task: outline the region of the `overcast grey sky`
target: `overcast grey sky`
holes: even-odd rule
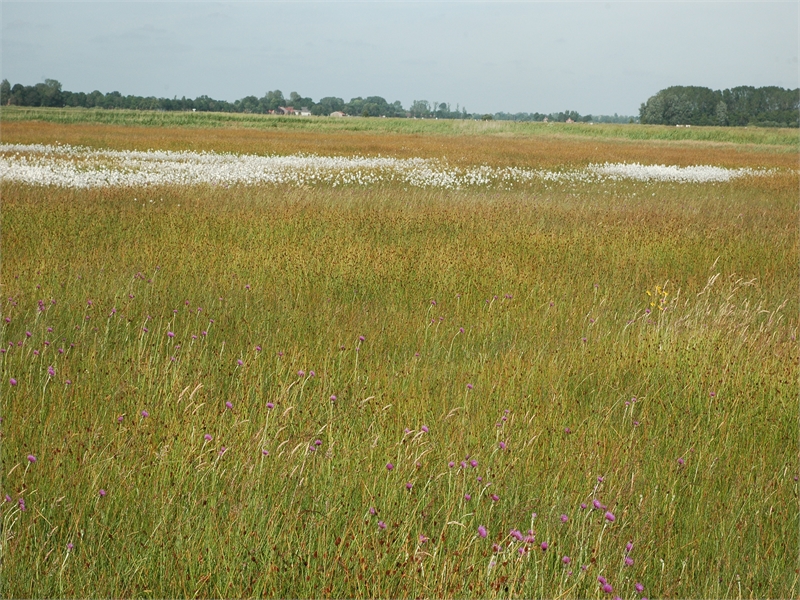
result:
[[[0,6],[2,23],[2,78],[28,85],[53,77],[69,91],[118,91],[126,95],[195,97],[203,94],[230,101],[249,95],[262,96],[269,90],[296,91],[317,101],[324,96],[351,97],[377,95],[408,107],[415,99],[459,104],[471,112],[551,112],[572,109],[584,114],[638,114],[639,105],[657,91],[671,85],[699,85],[719,89],[740,85],[798,87],[799,2],[226,2],[3,2]]]

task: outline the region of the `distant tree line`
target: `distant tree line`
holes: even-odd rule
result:
[[[785,127],[800,127],[800,89],[789,90],[778,87],[762,87],[742,86],[720,91],[698,86],[673,86],[660,91],[640,106],[640,122],[650,124],[677,125],[754,126]]]
[[[415,100],[408,109],[404,108],[399,100],[391,103],[378,96],[352,98],[348,103],[337,97],[325,97],[316,102],[293,91],[286,98],[280,90],[268,91],[263,97],[247,96],[233,102],[213,99],[205,95],[194,98],[163,98],[123,95],[116,91],[104,94],[96,90],[90,93],[65,91],[57,80],[49,79],[34,85],[10,84],[5,78],[0,84],[0,105],[9,105],[39,107],[72,107],[116,109],[247,113],[268,114],[285,107],[306,108],[314,115],[329,115],[337,111],[350,116],[456,119],[468,119],[565,122],[570,119],[575,122],[633,122],[633,117],[581,115],[573,110],[559,113],[509,113],[501,112],[490,114],[471,113],[459,105],[454,108],[448,103]]]

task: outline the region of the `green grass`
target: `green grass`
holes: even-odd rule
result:
[[[797,534],[798,257],[796,172],[715,185],[611,183],[511,191],[407,191],[391,186],[368,188],[199,187],[80,191],[2,184],[3,347],[13,347],[0,356],[3,472],[2,559],[4,597],[112,596],[117,597],[605,597],[595,578],[604,575],[622,598],[634,598],[637,581],[648,597],[795,597],[798,592]],[[509,530],[536,531],[536,542],[522,555]],[[601,511],[579,508],[597,498],[617,517],[612,524]],[[634,565],[623,563],[629,540]]]
[[[227,128],[231,127],[264,130],[283,130],[320,132],[358,132],[458,136],[488,136],[543,137],[561,136],[573,138],[643,141],[711,142],[775,147],[787,152],[797,152],[800,148],[800,130],[787,128],[735,127],[703,127],[681,128],[649,125],[533,123],[498,121],[366,118],[288,117],[252,114],[172,112],[68,108],[64,109],[17,107],[1,107],[0,120],[7,122],[38,121],[62,124],[94,124],[156,127]]]

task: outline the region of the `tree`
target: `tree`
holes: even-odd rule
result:
[[[3,79],[0,83],[0,105],[6,106],[5,105],[9,104],[11,96],[11,85],[7,79]]]

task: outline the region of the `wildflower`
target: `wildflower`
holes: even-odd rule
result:
[[[613,587],[608,583],[606,583],[602,585],[602,589],[606,594],[610,594],[613,593]]]
[[[144,419],[145,418],[149,417],[149,413],[147,410],[143,410],[141,411],[141,415]]]
[[[68,551],[72,550],[74,547],[74,546],[71,542],[66,545]]]
[[[471,499],[471,495],[467,493],[464,495],[464,499],[467,501],[470,501]]]
[[[213,437],[209,434],[208,433],[204,435],[204,439],[208,442],[212,441]]]
[[[468,390],[472,390],[473,389],[473,385],[470,383],[468,383],[467,386],[466,386]]]
[[[430,539],[422,534],[420,534],[418,538],[420,544],[424,544]]]
[[[486,538],[488,534],[486,528],[482,525],[481,524],[478,528],[478,534],[479,534],[481,538]]]
[[[233,408],[233,404],[229,401],[226,401],[225,404],[226,408],[230,410],[234,409]]]
[[[243,361],[241,359],[237,359],[237,365],[239,366],[243,366]]]
[[[459,333],[463,334],[465,330],[463,329],[465,328],[461,327],[459,329]]]
[[[517,551],[521,555],[525,555],[527,552],[527,548],[524,546],[520,546]]]
[[[369,513],[374,516],[375,515],[377,514],[377,511],[375,507],[370,507],[369,509]]]
[[[361,334],[358,338],[360,342],[364,342],[365,341],[365,337],[362,335]]]
[[[274,404],[272,402],[268,402],[266,405],[266,407],[268,410],[272,410],[274,408]]]
[[[421,429],[424,433],[428,433],[429,431],[429,429],[427,425],[423,425],[422,424]]]
[[[267,456],[269,455],[269,451],[266,449],[262,449],[262,454],[263,456]]]
[[[605,514],[605,518],[610,522],[614,522],[615,520],[616,519],[614,514],[609,511],[608,510]]]
[[[683,466],[685,461],[684,460],[682,457],[680,458],[679,458],[677,462],[678,462],[679,466]]]
[[[568,556],[564,556],[562,559],[562,563],[566,565],[570,564],[571,560],[572,559]]]
[[[562,514],[560,518],[560,520],[563,522],[561,523],[565,523],[568,521],[568,517],[566,514]]]
[[[601,575],[597,577],[597,581],[602,585],[606,584],[607,582],[606,578]]]
[[[448,467],[452,469],[453,467],[454,469],[455,463],[452,461],[451,461],[448,463]]]
[[[299,377],[303,377],[305,376],[305,372],[303,370],[299,370],[297,374]]]
[[[472,468],[476,468],[478,465],[478,464],[477,460],[473,459],[470,462],[470,464]]]
[[[255,349],[257,352],[261,352],[262,351],[262,347],[260,345],[256,345],[255,348]]]
[[[16,386],[18,382],[17,381],[14,377],[10,378],[9,382],[11,386]]]
[[[390,471],[394,469],[394,465],[390,462],[388,464],[387,462],[386,468],[389,472]]]
[[[627,566],[631,566],[634,564],[634,560],[629,556],[626,556],[624,560],[624,564]]]
[[[170,331],[168,331],[167,335],[169,336],[167,337],[173,338],[175,336],[174,332]]]
[[[542,542],[540,546],[543,552],[547,550],[549,546],[547,542]]]
[[[318,446],[322,445],[322,441],[320,439],[316,439],[314,442],[315,447],[316,446]]]
[[[386,529],[386,525],[383,521],[379,521],[377,525],[381,530],[385,530]]]
[[[633,543],[630,541],[628,542],[627,543],[625,549],[626,549],[626,553],[630,553],[633,547]]]
[[[494,543],[492,547],[492,551],[495,553],[499,553],[502,549],[502,547],[498,544]]]
[[[500,443],[499,441],[499,447],[501,450],[505,450],[507,447],[505,443],[506,442],[501,441]]]
[[[219,456],[223,456],[227,450],[228,449],[224,446],[223,445],[219,451]]]
[[[643,592],[644,588],[644,587],[641,583],[637,582],[638,583],[635,583],[634,587],[637,592],[641,594]]]
[[[117,421],[118,423],[122,423],[124,419],[124,417],[125,416],[121,415],[117,417]]]
[[[587,504],[585,503],[581,503],[580,507],[583,511],[584,510],[587,508]]]
[[[411,490],[413,486],[414,485],[410,482],[407,482],[405,487],[407,488],[405,489]]]
[[[494,503],[495,502],[499,501],[500,497],[495,494],[491,494],[491,499]]]
[[[335,395],[331,395],[330,397],[330,401],[333,402],[335,402],[337,400],[337,396]]]
[[[520,531],[515,529],[512,529],[509,535],[514,538],[521,542],[522,541],[524,540],[524,537]]]
[[[107,494],[106,490],[101,488],[99,491],[99,496],[101,497],[105,497]]]
[[[600,499],[597,499],[593,500],[593,507],[598,510],[601,510],[607,508],[598,500]]]
[[[34,463],[38,460],[37,459],[34,455],[30,454],[27,457],[27,461],[28,459],[29,463]]]

